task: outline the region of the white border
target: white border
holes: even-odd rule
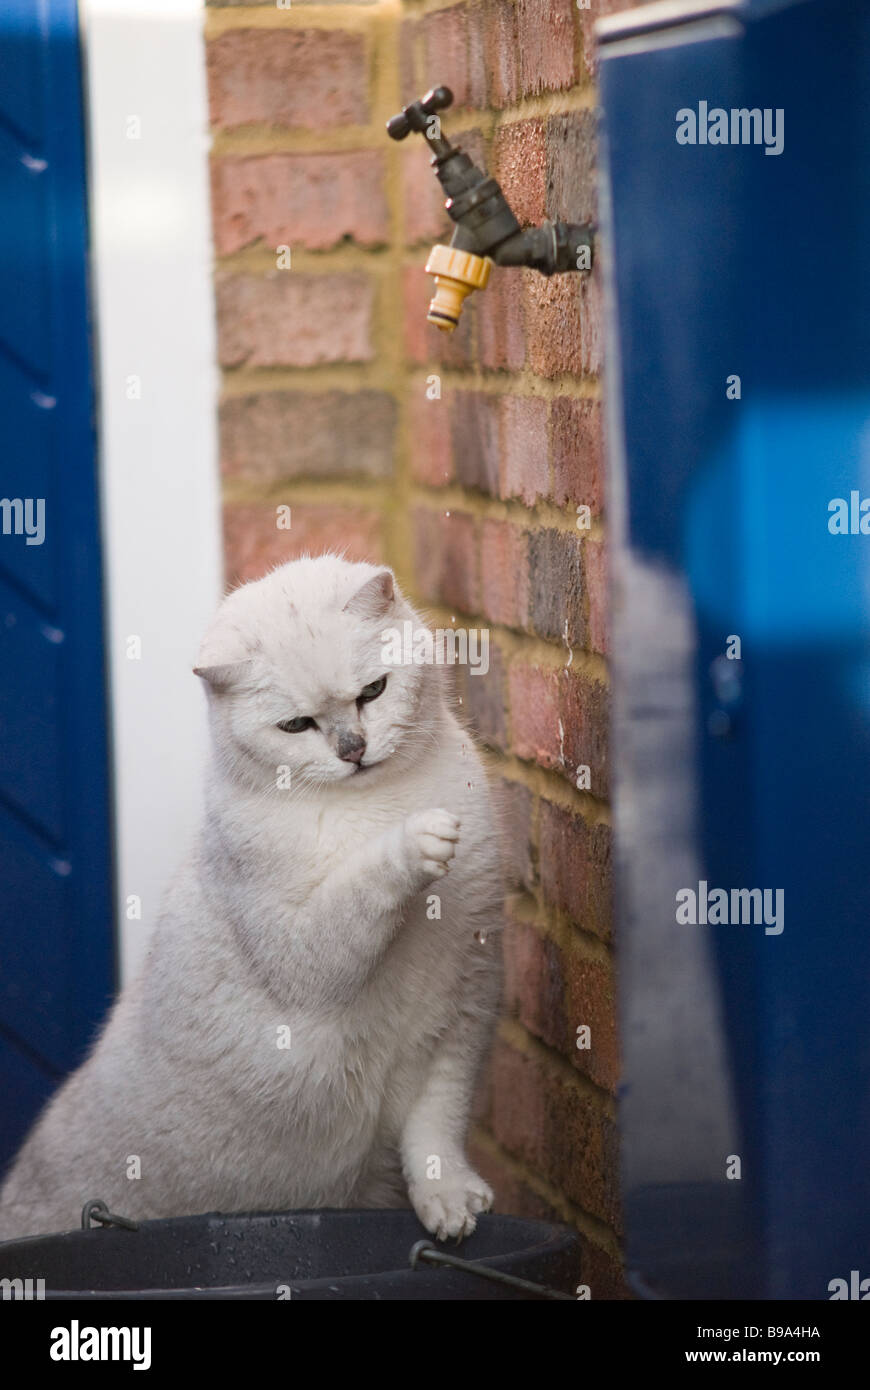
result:
[[[218,390],[212,281],[212,253],[208,173],[208,118],[201,0],[79,0],[88,138],[92,297],[95,314],[97,414],[113,763],[116,888],[120,982],[128,980],[140,962],[168,879],[184,854],[200,813],[201,770],[206,751],[205,698],[191,670],[200,638],[220,596],[222,572],[216,415]],[[128,896],[141,897],[142,920],[127,920]],[[141,660],[127,659],[127,638],[141,637]],[[127,399],[129,376],[141,378],[141,400]],[[139,139],[128,138],[130,116],[142,123]]]

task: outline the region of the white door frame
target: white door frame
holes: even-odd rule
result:
[[[113,776],[117,923],[121,983],[129,979],[142,957],[168,879],[184,854],[199,816],[206,737],[204,694],[192,673],[198,642],[220,596],[222,574],[216,409],[219,385],[215,339],[208,164],[209,143],[202,0],[79,0],[88,147],[92,298],[95,320],[95,372]]]

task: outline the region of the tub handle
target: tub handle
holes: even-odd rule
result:
[[[521,1290],[535,1298],[563,1301],[576,1301],[572,1296],[561,1291],[508,1274],[482,1263],[464,1260],[447,1253],[427,1240],[420,1240],[413,1245],[409,1253],[409,1261],[412,1269],[416,1269],[421,1261],[429,1265],[451,1268],[506,1286]]]
[[[105,1227],[113,1226],[132,1231],[139,1230],[138,1223],[128,1218],[110,1212],[105,1202],[99,1199],[92,1199],[84,1204],[82,1210],[81,1223],[83,1231],[93,1229],[91,1222],[95,1221]]]

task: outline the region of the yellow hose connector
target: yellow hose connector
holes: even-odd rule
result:
[[[491,259],[482,257],[442,244],[433,247],[425,267],[426,272],[435,277],[436,291],[428,310],[427,321],[445,332],[452,332],[458,324],[464,301],[469,294],[477,289],[484,289],[488,282],[493,263]]]

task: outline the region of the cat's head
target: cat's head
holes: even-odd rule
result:
[[[353,564],[331,554],[289,562],[258,581],[244,585],[225,598],[203,642],[195,671],[208,686],[216,751],[224,768],[256,786],[275,785],[281,768],[289,769],[289,785],[295,788],[351,781],[360,786],[415,757],[432,737],[432,722],[441,706],[440,673],[428,666],[393,659],[396,644],[387,637],[409,623],[415,632],[422,622],[403,598],[389,569],[366,564]]]

